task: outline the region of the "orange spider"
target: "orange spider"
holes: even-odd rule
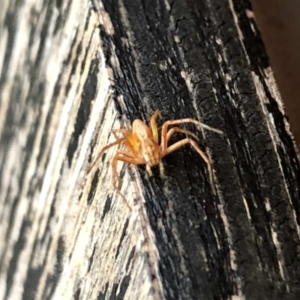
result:
[[[126,150],[118,150],[112,160],[112,176],[113,186],[131,211],[131,208],[126,199],[117,186],[117,162],[120,161],[137,165],[146,164],[146,168],[151,177],[152,173],[151,168],[159,164],[161,175],[163,172],[163,166],[161,160],[163,157],[180,148],[189,143],[198,153],[206,163],[208,168],[211,185],[214,193],[215,193],[213,178],[213,174],[210,161],[206,154],[202,151],[194,140],[188,137],[185,138],[177,142],[172,145],[168,146],[168,142],[173,134],[177,132],[184,133],[188,136],[190,136],[197,140],[199,139],[191,131],[178,127],[174,127],[168,130],[168,126],[177,124],[188,123],[193,123],[202,127],[220,134],[223,132],[221,131],[210,127],[202,123],[190,118],[166,121],[162,126],[161,133],[161,141],[159,146],[159,138],[156,120],[160,113],[157,109],[150,119],[150,127],[148,126],[142,121],[138,119],[134,120],[132,124],[132,131],[125,129],[113,129],[112,132],[116,138],[115,142],[109,144],[102,148],[88,172],[89,173],[97,163],[103,152],[112,147],[119,144],[124,144],[127,148]],[[116,137],[116,133],[121,133],[125,136],[121,138]]]

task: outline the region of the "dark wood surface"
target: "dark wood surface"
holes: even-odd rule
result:
[[[299,37],[300,33],[300,21],[299,17],[300,9],[300,2],[297,0],[283,1],[285,0],[268,0],[264,1],[256,0],[251,0],[255,14],[255,19],[262,36],[266,50],[268,54],[271,66],[282,97],[293,135],[294,135],[296,143],[299,149],[300,143],[300,124],[299,120],[300,112],[300,78],[299,74],[300,64],[300,41]]]
[[[87,2],[74,1],[11,3],[6,0],[1,17],[0,140],[0,235],[0,299],[289,299],[300,299],[299,163],[296,149],[269,62],[248,1],[172,1],[110,0]],[[147,121],[157,108],[161,111],[160,127],[165,120],[191,117],[223,131],[223,135],[190,126],[183,126],[199,136],[201,146],[212,162],[218,195],[212,193],[206,165],[194,150],[187,146],[164,158],[165,176],[161,178],[157,169],[149,179],[144,166],[118,165],[121,181],[120,187],[133,209],[129,209],[112,187],[110,162],[117,149],[108,150],[99,163],[99,169],[87,172],[100,149],[113,140],[112,128],[129,128],[133,120],[138,118]],[[185,137],[179,133],[171,142]]]

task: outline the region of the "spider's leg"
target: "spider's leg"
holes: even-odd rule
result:
[[[153,176],[153,173],[151,168],[150,165],[146,164],[146,170],[150,177]]]
[[[185,118],[183,119],[173,120],[169,120],[164,123],[162,127],[161,136],[162,136],[161,147],[162,149],[166,149],[167,147],[167,142],[168,126],[172,125],[188,123],[192,123],[199,126],[211,131],[215,132],[219,134],[223,134],[223,132],[217,129],[211,127],[207,125],[197,121],[191,118]]]
[[[127,163],[131,163],[136,165],[145,163],[144,162],[143,159],[132,157],[129,153],[122,151],[118,151],[116,155],[114,157],[111,164],[112,170],[112,180],[113,186],[117,192],[122,198],[125,203],[129,209],[129,210],[133,210],[132,209],[125,197],[121,192],[122,191],[118,188],[117,181],[118,176],[117,171],[117,163],[118,161],[122,161]]]
[[[154,141],[157,143],[158,143],[158,130],[156,120],[159,115],[160,117],[160,111],[158,110],[156,110],[152,116],[150,120],[150,125],[152,132]]]
[[[123,133],[125,135],[126,139],[125,143],[126,145],[131,151],[134,156],[137,156],[138,154],[138,150],[137,152],[138,144],[137,146],[136,142],[133,137],[132,132],[126,129],[113,129],[112,132],[117,140],[117,138],[118,138],[116,134],[118,132]]]
[[[124,134],[125,135],[130,134],[132,133],[128,130],[123,128],[118,128],[120,129],[112,129],[112,132],[115,133],[119,133],[119,132]]]
[[[195,134],[188,130],[183,129],[179,127],[174,127],[167,131],[166,135],[162,136],[161,148],[163,153],[166,151],[168,144],[169,141],[173,134],[179,132],[179,133],[183,133],[187,135],[192,136],[194,139],[199,140],[197,136]],[[165,139],[164,143],[163,140],[163,139]]]
[[[159,167],[160,177],[163,178],[165,177],[164,166],[162,160],[160,160],[159,165]]]
[[[118,139],[114,142],[109,144],[102,148],[100,152],[98,154],[96,158],[90,167],[87,172],[89,174],[94,167],[98,162],[98,161],[104,152],[105,151],[111,147],[115,146],[116,145],[120,144],[126,141],[126,138],[122,138]]]
[[[118,129],[112,129],[112,133],[113,133],[115,138],[117,139],[119,138],[116,134],[116,133],[120,133],[124,134],[124,136],[130,139],[132,137],[132,133],[129,130],[122,128]]]
[[[169,120],[164,123],[166,124],[167,122],[167,126],[178,124],[188,123],[192,123],[208,130],[215,132],[219,134],[223,134],[224,133],[220,130],[214,128],[196,120],[191,118],[185,118],[183,119],[173,120]]]
[[[212,168],[211,163],[208,157],[205,153],[205,152],[200,149],[197,143],[193,140],[189,138],[184,138],[186,139],[181,140],[170,146],[166,149],[165,153],[163,153],[163,156],[170,154],[170,153],[175,151],[184,146],[187,144],[189,144],[195,149],[205,162],[207,165],[208,170],[209,174],[210,183],[214,194],[216,194],[216,193],[213,176],[213,172]]]
[[[163,179],[164,175],[164,167],[162,162],[160,159],[159,164],[159,169],[160,175]],[[150,177],[154,176],[153,175],[153,173],[150,165],[146,164],[146,170]]]
[[[173,134],[177,132],[192,136],[194,139],[199,140],[199,139],[195,134],[188,130],[180,128],[181,127],[174,127],[170,129],[167,133],[167,142],[168,142]]]

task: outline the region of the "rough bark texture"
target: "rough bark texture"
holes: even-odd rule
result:
[[[33,1],[13,2],[5,0],[1,9],[0,88],[0,206],[0,236],[0,299],[280,299],[300,299],[300,246],[299,161],[272,72],[248,1],[192,0],[179,1],[145,0],[105,0],[101,2],[67,1]],[[160,124],[169,119],[192,117],[223,131],[223,136],[191,126],[185,126],[198,135],[203,147],[213,163],[217,195],[212,194],[205,162],[188,146],[164,158],[165,177],[161,178],[156,170],[150,179],[143,167],[119,165],[118,170],[122,176],[121,188],[133,208],[131,212],[112,187],[110,162],[116,149],[110,149],[100,162],[98,171],[86,172],[100,149],[112,140],[111,128],[128,127],[136,117],[146,121],[157,108],[163,113]],[[171,143],[185,136],[178,135]]]

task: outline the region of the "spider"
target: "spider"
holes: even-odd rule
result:
[[[125,197],[121,192],[117,185],[117,162],[120,161],[137,165],[145,164],[148,173],[151,177],[152,173],[151,168],[155,166],[159,165],[161,175],[163,175],[163,165],[161,159],[165,156],[188,144],[189,144],[195,149],[205,162],[207,164],[211,186],[215,195],[212,167],[208,157],[199,147],[195,140],[198,140],[197,136],[190,131],[179,127],[174,127],[168,130],[168,126],[173,125],[187,123],[193,123],[202,127],[220,134],[223,132],[221,131],[210,127],[191,118],[187,118],[174,120],[169,120],[164,123],[161,128],[161,140],[159,145],[159,137],[156,119],[160,115],[160,111],[157,109],[151,117],[149,126],[139,119],[134,120],[132,124],[132,131],[125,129],[113,129],[112,132],[116,138],[115,142],[109,144],[102,148],[89,170],[88,173],[93,169],[104,152],[108,149],[116,145],[124,145],[126,150],[118,150],[114,156],[111,163],[112,171],[112,183],[114,188],[123,199],[130,210],[132,210]],[[168,143],[174,133],[183,133],[187,135],[187,137],[169,146]],[[116,133],[122,133],[124,137],[118,137]]]

